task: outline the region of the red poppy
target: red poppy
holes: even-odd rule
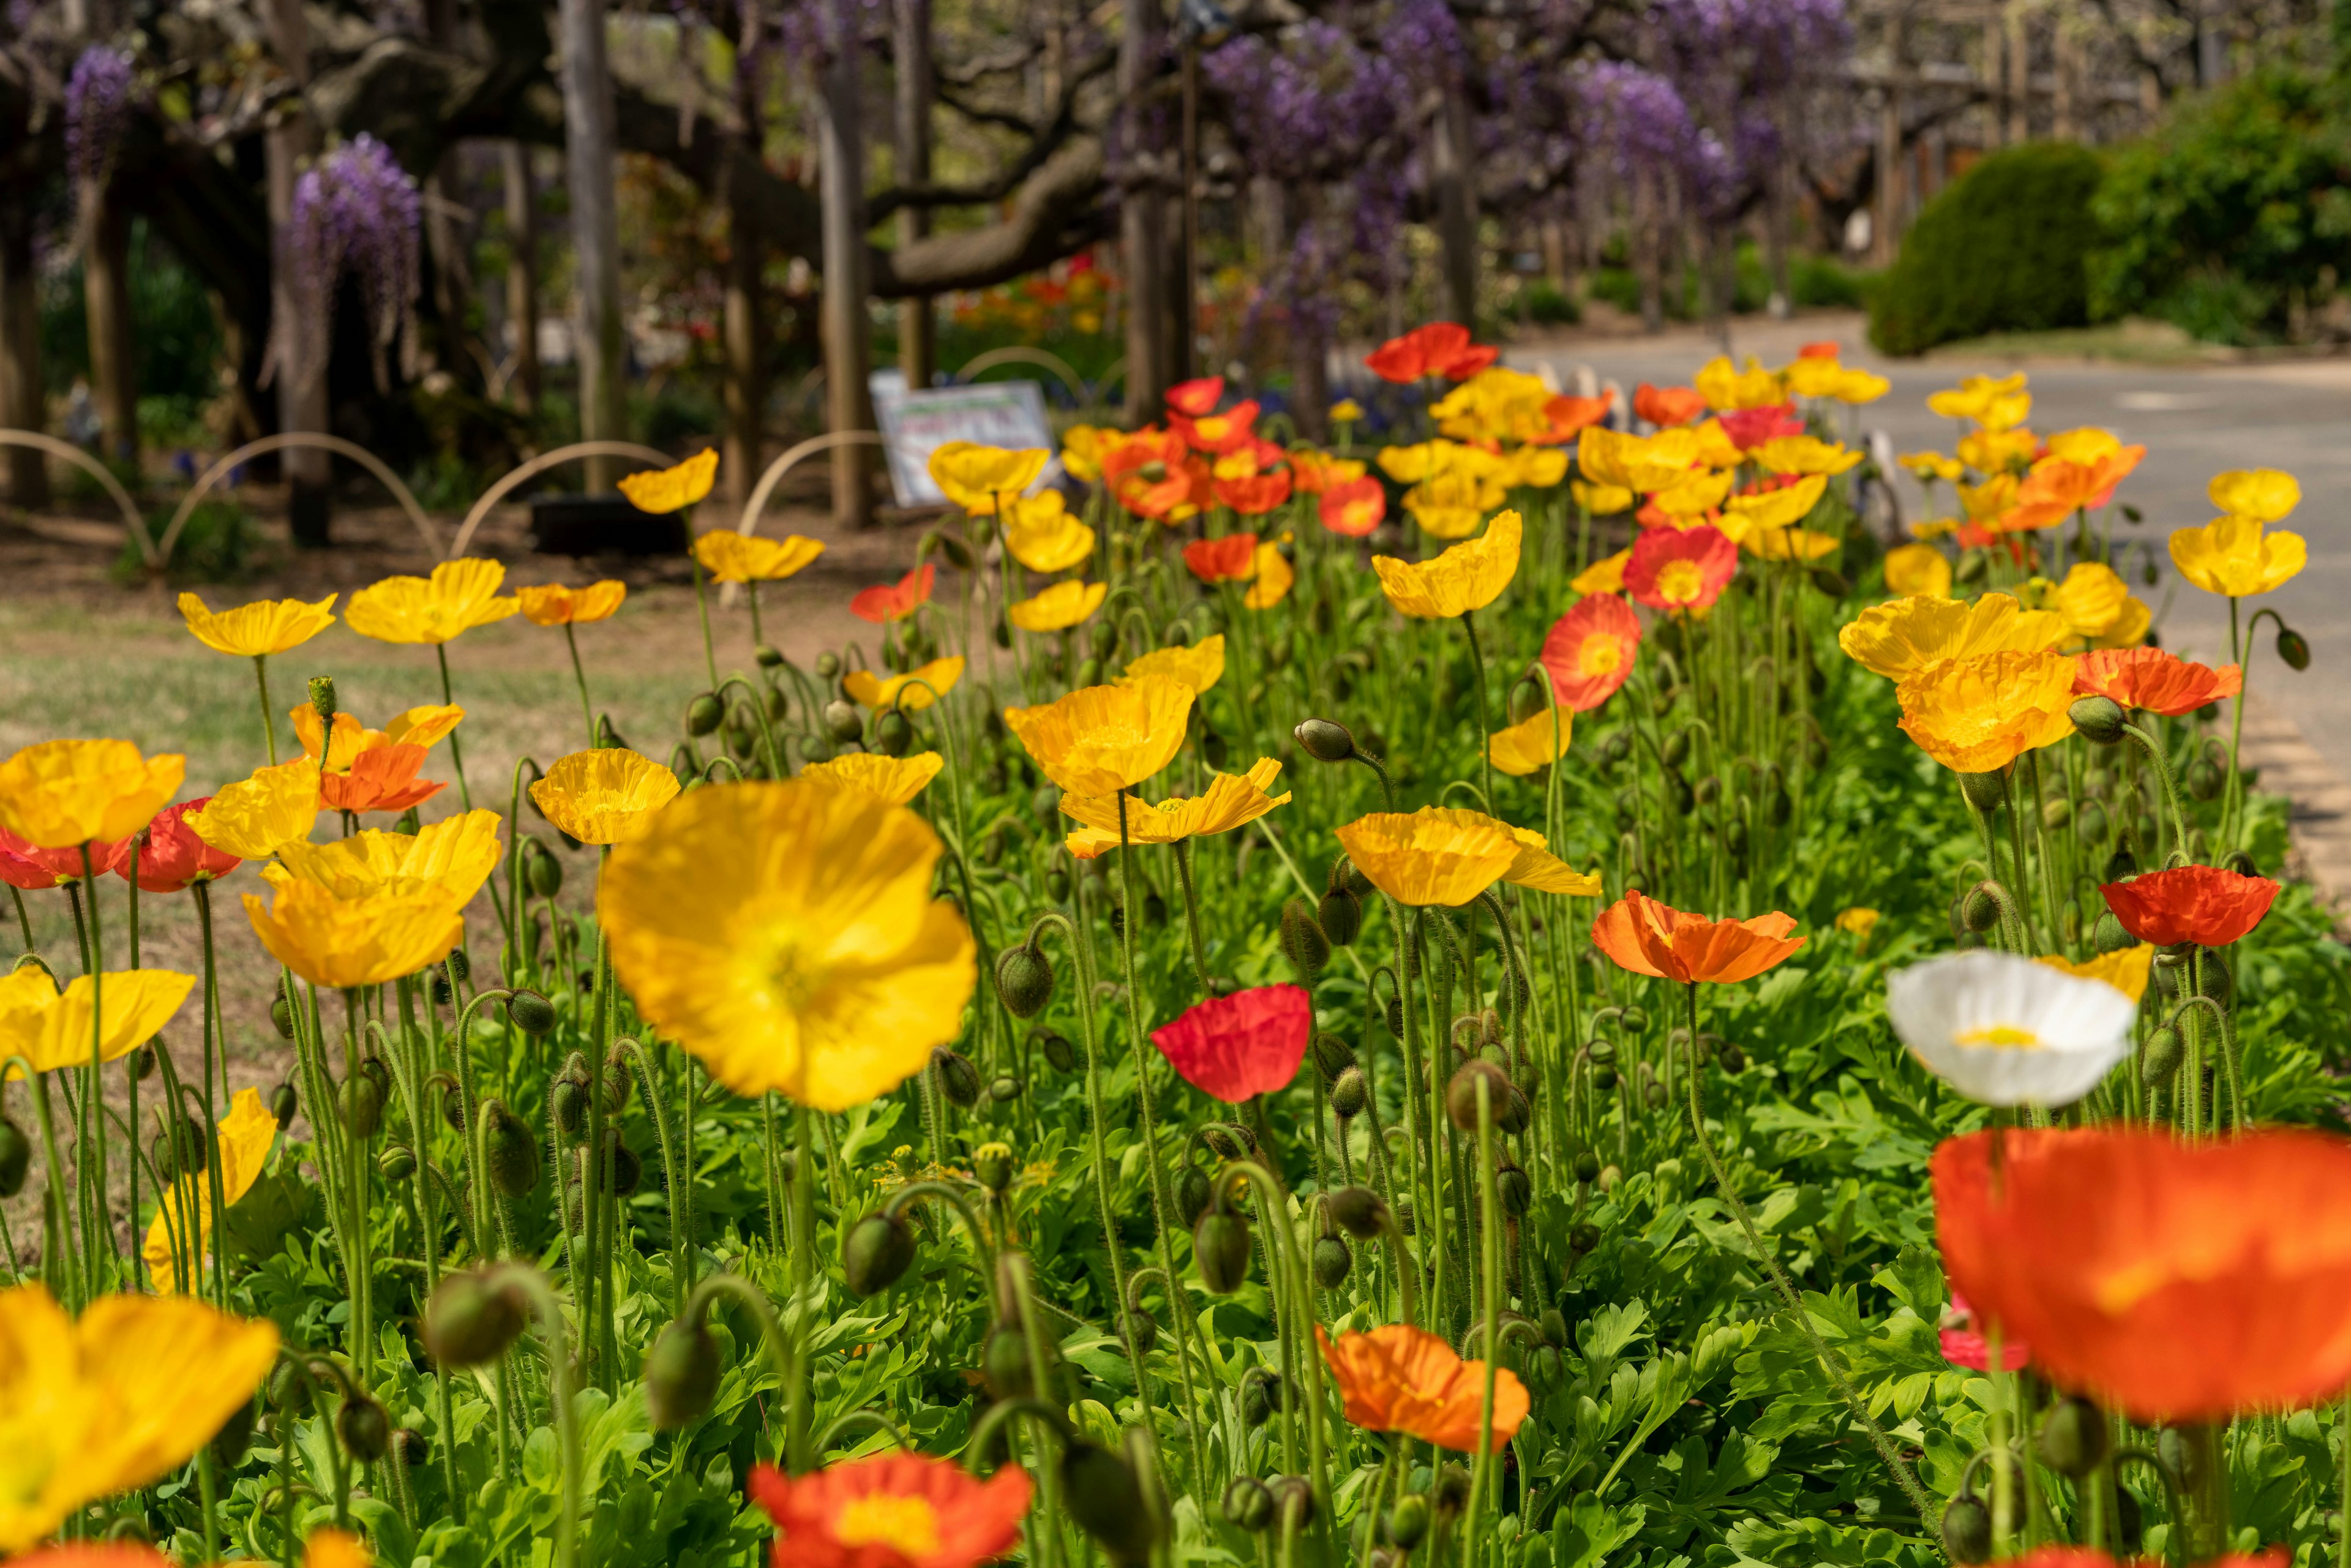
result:
[[[1123,496],[1131,482],[1154,483],[1165,476],[1165,470],[1182,462],[1187,452],[1181,435],[1152,427],[1148,427],[1118,440],[1102,455],[1100,462],[1103,482],[1114,494]]]
[[[1771,439],[1805,434],[1806,428],[1802,420],[1795,415],[1792,404],[1782,404],[1729,412],[1719,415],[1719,422],[1732,443],[1743,451],[1754,448]]]
[[[2126,930],[2139,941],[2166,946],[2188,942],[2205,947],[2227,946],[2258,926],[2281,890],[2278,882],[2206,865],[2189,865],[2144,874],[2125,882],[2101,885],[2099,892]]]
[[[1710,608],[1738,570],[1738,549],[1725,534],[1708,525],[1687,528],[1659,528],[1645,529],[1635,540],[1625,569],[1624,586],[1633,599],[1652,608],[1669,612],[1705,611]]]
[[[26,891],[46,890],[79,881],[83,871],[80,846],[49,850],[34,844],[4,828],[0,828],[0,881]],[[92,868],[102,871],[108,868],[104,854],[110,846],[94,841],[90,847]]]
[[[1318,1345],[1342,1396],[1344,1418],[1365,1430],[1410,1436],[1458,1452],[1476,1453],[1485,1434],[1484,1383],[1486,1364],[1463,1359],[1442,1336],[1405,1323],[1343,1333],[1334,1343],[1320,1323],[1315,1324]],[[1525,1385],[1508,1367],[1496,1367],[1490,1452],[1499,1452],[1517,1432],[1531,1407]]]
[[[1786,939],[1796,924],[1793,917],[1780,912],[1742,920],[1717,920],[1677,910],[1634,890],[1598,916],[1592,929],[1593,943],[1624,970],[1684,983],[1737,983],[1778,965],[1805,945],[1807,938]]]
[[[1222,399],[1226,383],[1220,375],[1191,380],[1177,383],[1167,390],[1165,400],[1171,413],[1196,419],[1210,413]]]
[[[1204,583],[1245,580],[1252,575],[1258,536],[1254,533],[1241,533],[1216,538],[1192,541],[1184,547],[1183,557],[1189,570]]]
[[[904,575],[895,585],[876,585],[859,591],[851,601],[850,611],[862,620],[878,624],[909,617],[932,597],[935,568],[934,563],[926,563]]]
[[[2173,717],[2186,714],[2223,698],[2237,696],[2242,686],[2241,666],[2231,664],[2214,668],[2183,659],[2158,648],[2141,646],[2095,650],[2078,658],[2074,688],[2077,693],[2105,695],[2126,708],[2137,708]]]
[[[416,776],[427,756],[427,747],[411,744],[396,744],[371,747],[357,754],[349,770],[320,774],[320,804],[322,808],[353,812],[400,811],[423,803],[445,788],[445,782],[420,781]]]
[[[954,1462],[914,1452],[887,1452],[829,1466],[798,1477],[788,1477],[770,1463],[754,1467],[746,1492],[777,1524],[779,1533],[771,1549],[772,1568],[974,1568],[1008,1554],[1019,1542],[1019,1523],[1030,1502],[1033,1484],[1019,1465],[1006,1464],[983,1481]]]
[[[1208,413],[1195,419],[1171,413],[1169,422],[1173,430],[1192,450],[1222,455],[1257,442],[1252,426],[1260,406],[1255,400],[1242,402],[1219,413]]]
[[[1327,485],[1322,495],[1319,507],[1322,524],[1332,532],[1352,538],[1367,537],[1384,518],[1386,505],[1385,488],[1378,478],[1367,475],[1360,478]]]
[[[2011,1562],[2008,1568],[2134,1568],[2133,1563],[2122,1563],[2094,1548],[2047,1544]],[[2284,1547],[2276,1547],[2259,1553],[2246,1554],[2231,1553],[2207,1562],[2202,1568],[2289,1568],[2293,1558]]]
[[[2182,1145],[2166,1131],[2107,1129],[1986,1131],[1944,1142],[1931,1160],[1938,1240],[1950,1282],[2005,1333],[2031,1343],[2034,1364],[2057,1385],[2086,1393],[2147,1424],[2220,1420],[2241,1411],[2301,1407],[2338,1394],[2351,1379],[2351,1142],[2310,1131],[2262,1131],[2216,1143]]]
[[[1638,619],[1623,600],[1613,593],[1588,593],[1552,626],[1538,657],[1551,677],[1559,705],[1580,714],[1598,707],[1619,689],[1631,674],[1642,636]]]
[[[235,870],[242,862],[204,842],[184,821],[187,813],[203,809],[211,800],[210,796],[166,808],[150,821],[148,841],[136,856],[139,885],[147,892],[162,894],[182,891],[196,881],[214,881]],[[128,839],[113,846],[104,868],[128,880],[131,872],[132,844]]]
[[[1954,1291],[1938,1333],[1941,1354],[1951,1365],[1976,1371],[1990,1370],[1990,1349],[1987,1335],[1975,1326],[1974,1313],[1964,1294]],[[2030,1362],[2030,1347],[2021,1340],[2007,1340],[2001,1346],[2002,1369],[2012,1372],[2021,1369]]]
[[[1535,444],[1560,444],[1573,440],[1583,430],[1602,423],[1610,413],[1611,400],[1603,396],[1584,397],[1562,394],[1550,398],[1542,408],[1547,428],[1531,440]]]
[[[1495,347],[1473,345],[1468,329],[1452,321],[1433,322],[1386,342],[1364,359],[1366,365],[1385,381],[1406,384],[1432,375],[1441,375],[1452,381],[1463,381],[1493,364],[1499,352]]]
[[[1136,515],[1171,525],[1181,522],[1205,509],[1214,500],[1212,470],[1206,462],[1195,458],[1181,462],[1167,469],[1155,483],[1140,476],[1120,493],[1121,503]]]
[[[1182,1078],[1216,1099],[1235,1104],[1287,1087],[1294,1078],[1313,1030],[1313,1009],[1309,993],[1299,986],[1276,983],[1204,1000],[1153,1032],[1151,1039]]]
[[[1799,359],[1823,359],[1834,361],[1840,358],[1840,344],[1834,340],[1822,340],[1804,343],[1799,350]]]
[[[1695,389],[1681,387],[1658,387],[1644,382],[1636,389],[1633,410],[1639,418],[1661,428],[1679,425],[1698,418],[1706,413],[1708,406],[1705,397]]]
[[[1243,478],[1214,481],[1216,499],[1239,515],[1255,517],[1269,513],[1287,501],[1291,494],[1291,476],[1287,469],[1277,469]]]

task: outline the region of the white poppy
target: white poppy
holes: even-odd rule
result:
[[[2080,977],[2026,957],[1983,948],[1938,957],[1890,974],[1887,986],[1887,1012],[1897,1036],[1918,1060],[1963,1094],[1985,1104],[2062,1106],[2085,1096],[2129,1051],[2137,1002],[2105,981]]]

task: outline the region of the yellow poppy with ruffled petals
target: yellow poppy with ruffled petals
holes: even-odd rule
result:
[[[1843,474],[1862,463],[1864,455],[1836,444],[1808,435],[1777,436],[1761,444],[1750,455],[1760,466],[1771,473],[1786,476],[1827,476]]]
[[[210,611],[197,593],[182,592],[176,602],[190,632],[206,647],[234,656],[260,657],[285,653],[306,643],[333,622],[332,607],[339,595],[331,593],[317,602],[286,599],[256,601],[220,613]]]
[[[799,778],[834,787],[862,790],[892,804],[905,805],[918,795],[945,766],[940,753],[926,751],[901,758],[871,752],[851,752],[803,768]]]
[[[1005,547],[1024,568],[1040,573],[1060,572],[1078,566],[1093,557],[1096,532],[1069,510],[1062,492],[1049,488],[1031,497],[1015,497],[1007,504],[1003,520]]]
[[[1083,796],[1111,796],[1151,779],[1167,765],[1183,743],[1193,691],[1180,682],[1163,675],[1143,675],[1122,685],[1080,688],[1050,704],[1004,709],[1005,722],[1035,762],[1065,792]]]
[[[2152,944],[2140,943],[2111,953],[2096,955],[2078,964],[2057,955],[2044,955],[2038,957],[2038,962],[2078,977],[2099,980],[2121,991],[2134,1002],[2141,1001],[2147,987],[2156,949]]]
[[[1728,471],[1712,473],[1698,471],[1651,496],[1652,505],[1681,526],[1687,526],[1720,507],[1728,497],[1736,476]]]
[[[966,665],[962,656],[949,656],[931,661],[905,674],[883,678],[865,669],[850,671],[841,680],[846,695],[870,710],[895,706],[906,712],[919,712],[955,688]]]
[[[1215,687],[1225,670],[1225,641],[1222,633],[1216,633],[1188,646],[1173,646],[1153,650],[1129,662],[1116,684],[1128,685],[1147,677],[1163,676],[1178,682],[1196,696]]]
[[[1569,481],[1570,497],[1585,511],[1594,516],[1609,516],[1631,510],[1636,498],[1633,491],[1619,485],[1591,483],[1582,478]]]
[[[1921,480],[1939,479],[1953,484],[1966,473],[1965,465],[1954,458],[1929,450],[1897,456],[1896,462]]]
[[[1783,401],[1784,392],[1780,375],[1764,368],[1750,355],[1743,371],[1735,368],[1729,356],[1718,356],[1705,364],[1693,378],[1692,385],[1706,400],[1708,407],[1719,413],[1768,406]]]
[[[1373,813],[1336,829],[1336,837],[1354,864],[1378,889],[1405,905],[1457,907],[1468,903],[1500,879],[1517,862],[1521,845],[1510,827],[1480,812],[1432,807],[1411,813]]]
[[[148,1267],[152,1287],[159,1296],[179,1293],[178,1266],[173,1249],[174,1232],[191,1262],[204,1254],[215,1224],[208,1177],[201,1174],[188,1186],[193,1192],[194,1229],[192,1236],[183,1217],[185,1188],[174,1182],[163,1191],[141,1247],[141,1258]],[[225,1205],[233,1206],[249,1191],[261,1174],[279,1130],[276,1117],[264,1103],[258,1089],[248,1087],[236,1092],[227,1115],[218,1123],[217,1148]]]
[[[2295,476],[2276,469],[2230,470],[2216,476],[2208,485],[2208,495],[2214,506],[2225,514],[2250,518],[2264,524],[2283,520],[2298,505],[2302,495]]]
[[[928,462],[928,473],[949,500],[971,516],[994,516],[1001,498],[1019,496],[1040,478],[1051,455],[1043,449],[1011,450],[962,441],[946,443],[933,452]]]
[[[0,1291],[0,1553],[21,1553],[52,1534],[86,1506],[162,1479],[187,1461],[256,1392],[277,1355],[278,1332],[269,1321],[235,1319],[198,1301],[126,1294],[101,1295],[71,1319],[39,1283]]]
[[[2200,528],[2181,528],[2169,537],[2169,552],[2176,568],[2193,584],[2205,591],[2233,598],[2241,598],[2273,591],[2297,575],[2306,563],[2307,549],[2303,537],[2289,531],[2270,532],[2252,516],[2223,516]]]
[[[1949,598],[1954,573],[1949,559],[1930,544],[1914,543],[1897,547],[1888,551],[1883,565],[1887,591],[1899,596]]]
[[[695,559],[715,581],[743,583],[785,580],[792,577],[823,555],[825,543],[795,533],[776,540],[722,528],[698,536],[693,548]]]
[[[1243,608],[1254,611],[1268,610],[1279,605],[1290,591],[1296,580],[1295,570],[1275,543],[1269,541],[1259,544],[1253,558],[1253,577],[1242,598]]]
[[[1291,800],[1289,790],[1276,796],[1270,792],[1283,767],[1278,759],[1261,758],[1245,774],[1215,774],[1201,795],[1147,803],[1130,798],[1125,803],[1125,841],[1130,843],[1169,843],[1234,830]],[[1079,796],[1064,793],[1060,803],[1063,812],[1085,826],[1067,836],[1067,847],[1075,858],[1091,859],[1121,846],[1120,805],[1117,796]]]
[[[1582,873],[1551,852],[1542,835],[1535,831],[1499,824],[1510,832],[1518,846],[1516,854],[1500,880],[1531,891],[1564,896],[1598,897],[1604,885],[1599,873]]]
[[[977,977],[974,940],[954,904],[930,896],[941,841],[915,813],[862,792],[794,780],[708,786],[682,798],[644,837],[615,849],[599,885],[598,920],[609,936],[613,969],[649,1026],[694,1054],[718,1081],[747,1097],[778,1091],[817,1111],[843,1112],[895,1088],[927,1064],[933,1049],[956,1038]]]
[[[265,861],[290,844],[308,841],[320,807],[320,769],[317,761],[308,756],[257,770],[248,778],[222,788],[203,809],[187,814],[185,822],[205,844],[244,860]]]
[[[1726,511],[1744,518],[1754,529],[1780,529],[1794,525],[1809,515],[1825,492],[1827,476],[1815,474],[1771,491],[1732,497],[1726,503]]]
[[[1481,537],[1449,548],[1431,561],[1409,562],[1387,556],[1375,556],[1372,561],[1390,604],[1403,615],[1416,618],[1448,618],[1468,613],[1492,603],[1515,577],[1520,559],[1522,526],[1519,512],[1510,509],[1496,515]]]
[[[1959,456],[1966,465],[1985,475],[2003,475],[2028,465],[2040,447],[2040,438],[2028,429],[2020,428],[2001,430],[1981,429],[1968,434],[1956,444]]]
[[[2094,561],[2076,561],[2053,593],[2054,609],[2062,615],[2074,636],[2094,646],[2130,646],[2140,641],[2152,619],[2148,607],[2131,594],[2125,580],[2108,566]]]
[[[465,709],[457,705],[420,705],[393,716],[381,730],[368,728],[354,713],[339,710],[334,716],[331,747],[322,747],[323,731],[316,708],[307,703],[290,709],[288,716],[306,757],[319,759],[326,771],[347,774],[360,753],[400,744],[429,747],[446,737],[465,718]]]
[[[1991,378],[1979,374],[1968,377],[1956,388],[1939,391],[1929,395],[1927,402],[1932,412],[1949,418],[1980,422],[2002,401],[2024,393],[2027,378],[2024,372],[2016,372],[2003,378]]]
[[[1107,582],[1088,583],[1071,580],[1056,583],[1030,598],[1007,606],[1006,614],[1011,624],[1024,631],[1041,633],[1063,631],[1083,623],[1098,610],[1110,591]]]
[[[37,1073],[89,1064],[94,1040],[101,1061],[116,1061],[152,1038],[172,1019],[195,984],[193,977],[168,970],[144,969],[104,972],[100,988],[87,975],[73,979],[61,994],[47,970],[29,964],[0,977],[0,1057],[22,1055]],[[102,1026],[93,1029],[92,990],[101,991]],[[22,1070],[11,1070],[9,1078],[22,1078]]]
[[[519,588],[517,600],[525,617],[538,626],[588,624],[608,619],[618,612],[626,597],[626,583],[616,580],[604,580],[579,590],[558,584]]]
[[[2038,652],[2057,647],[2069,634],[2064,617],[2053,612],[2025,610],[2014,597],[2002,593],[1986,593],[1974,602],[1912,597],[1866,610],[1839,632],[1839,645],[1846,654],[1874,673],[1898,681],[1935,662],[1967,659],[1999,652]]]
[[[639,472],[622,476],[616,483],[622,495],[639,510],[658,515],[680,511],[705,498],[713,487],[720,459],[718,449],[710,446],[669,469]]]
[[[1800,528],[1758,528],[1739,541],[1743,548],[1762,559],[1808,562],[1819,559],[1838,549],[1843,541],[1835,536]]]
[[[1573,722],[1572,710],[1546,708],[1489,737],[1488,756],[1494,768],[1514,778],[1534,774],[1567,754],[1571,744]]]
[[[1622,592],[1625,571],[1632,555],[1629,548],[1596,561],[1571,580],[1570,588],[1580,596],[1599,592]]]
[[[282,863],[264,866],[263,876],[276,886],[294,878],[317,883],[342,900],[387,894],[434,894],[453,908],[462,908],[481,889],[502,859],[496,812],[478,809],[424,826],[413,835],[369,829],[324,844],[293,843],[281,849]]]
[[[623,843],[644,834],[654,815],[677,797],[682,788],[676,775],[664,765],[622,747],[601,747],[566,755],[529,789],[530,798],[548,820],[582,843],[607,845]]]
[[[468,558],[439,564],[429,577],[396,576],[385,579],[354,594],[345,612],[346,624],[360,635],[392,644],[443,645],[469,630],[506,619],[520,611],[519,599],[497,596],[505,576],[505,566],[494,560]]]
[[[59,739],[26,747],[0,764],[0,825],[42,849],[68,849],[96,841],[119,841],[139,831],[173,797],[184,779],[185,757],[175,753],[145,758],[129,741]]]
[[[2005,768],[2024,752],[2051,745],[2074,732],[2070,709],[2075,659],[2054,653],[2006,651],[1970,658],[1938,661],[1904,678],[1896,691],[1903,713],[1898,725],[1933,759],[1961,773],[1991,773]]]
[[[242,902],[255,931],[273,957],[310,984],[334,989],[366,988],[412,975],[445,957],[463,938],[463,917],[436,892],[390,894],[345,900],[319,883],[290,877],[276,885],[274,899],[266,904],[258,894],[245,894]]]

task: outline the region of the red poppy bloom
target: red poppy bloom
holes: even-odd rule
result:
[[[1478,1452],[1484,1431],[1484,1362],[1464,1360],[1442,1336],[1405,1323],[1344,1333],[1334,1343],[1320,1323],[1315,1325],[1319,1348],[1342,1394],[1345,1419],[1365,1430],[1405,1434],[1458,1452]],[[1491,1452],[1499,1452],[1523,1422],[1531,1406],[1524,1385],[1508,1367],[1496,1368]]]
[[[1169,422],[1173,430],[1192,450],[1222,455],[1257,442],[1252,426],[1260,406],[1255,400],[1242,402],[1220,413],[1209,413],[1195,419],[1171,413]]]
[[[1287,501],[1291,494],[1291,476],[1287,469],[1278,469],[1269,473],[1261,473],[1244,478],[1215,481],[1215,495],[1219,501],[1238,514],[1253,517],[1269,513]]]
[[[934,563],[926,563],[904,575],[895,585],[878,585],[858,591],[850,603],[851,612],[862,619],[878,624],[909,617],[932,597],[935,568]]]
[[[1635,540],[1625,569],[1624,587],[1633,599],[1652,608],[1668,612],[1704,611],[1710,608],[1738,570],[1738,549],[1725,534],[1708,525],[1685,529],[1660,528],[1645,529]]]
[[[1296,985],[1275,984],[1203,1000],[1152,1033],[1153,1041],[1184,1080],[1215,1098],[1233,1104],[1287,1087],[1294,1078],[1313,1030],[1313,1011],[1309,993]]]
[[[1182,462],[1187,452],[1182,437],[1175,433],[1148,427],[1118,440],[1102,455],[1100,465],[1104,484],[1122,499],[1132,483],[1148,484],[1165,476],[1165,470]]]
[[[1805,945],[1807,938],[1786,939],[1797,922],[1782,912],[1743,920],[1718,920],[1682,912],[1634,891],[1598,915],[1592,929],[1593,943],[1623,969],[1686,984],[1697,982],[1737,983],[1773,967]]]
[[[1119,499],[1132,513],[1167,524],[1176,524],[1203,510],[1213,501],[1213,475],[1207,462],[1191,458],[1166,469],[1155,483],[1140,476],[1121,491]]]
[[[1686,423],[1703,415],[1708,406],[1705,397],[1691,387],[1657,387],[1645,382],[1636,388],[1634,409],[1638,417],[1662,428]]]
[[[1987,1335],[1976,1327],[1973,1312],[1964,1294],[1954,1291],[1938,1334],[1942,1355],[1951,1365],[1977,1371],[1990,1371],[1990,1349]],[[2029,1346],[2021,1340],[2004,1341],[2001,1351],[2003,1370],[2017,1371],[2030,1361]]]
[[[756,1466],[745,1490],[779,1527],[770,1555],[773,1568],[969,1568],[1004,1557],[1018,1545],[1020,1520],[1029,1505],[1033,1485],[1019,1466],[1007,1464],[983,1481],[950,1461],[918,1453],[889,1452],[836,1464],[794,1478],[766,1463]]]
[[[1589,593],[1552,626],[1538,657],[1551,676],[1559,705],[1578,713],[1590,711],[1604,703],[1629,677],[1642,636],[1638,619],[1622,599],[1612,593]]]
[[[4,828],[0,828],[0,881],[26,891],[46,890],[79,881],[82,875],[81,848],[48,849],[37,846]],[[102,842],[93,842],[90,847],[92,867],[101,871],[107,869],[106,852],[110,847]]]
[[[2224,946],[2237,941],[2259,925],[2281,890],[2278,882],[2210,866],[2189,865],[2144,874],[2125,882],[2102,885],[2099,891],[2121,925],[2138,941],[2163,946],[2189,943],[2207,947]]]
[[[1367,366],[1384,380],[1400,384],[1412,382],[1430,375],[1441,375],[1452,381],[1463,381],[1492,364],[1499,353],[1495,347],[1473,345],[1468,329],[1452,321],[1430,323],[1386,342],[1364,359]]]
[[[1248,580],[1252,574],[1258,536],[1254,533],[1241,533],[1216,538],[1192,541],[1184,547],[1183,557],[1189,570],[1204,583]]]
[[[2167,1132],[2109,1129],[1985,1131],[1944,1142],[1931,1160],[1938,1240],[1953,1290],[1964,1291],[1983,1317],[2032,1345],[2034,1364],[2058,1385],[2082,1391],[2147,1424],[2224,1419],[2239,1411],[2301,1407],[2337,1395],[2351,1379],[2351,1141],[2307,1131],[2263,1131],[2220,1142],[2183,1145]]]
[[[185,822],[185,815],[209,804],[210,796],[166,808],[151,821],[148,841],[136,857],[139,885],[147,892],[162,894],[183,891],[193,882],[216,880],[235,869],[242,862],[204,842]],[[128,880],[131,873],[132,843],[127,840],[112,846],[104,868]]]
[[[1806,428],[1802,421],[1794,414],[1792,404],[1783,404],[1729,412],[1719,415],[1719,422],[1732,443],[1742,450],[1752,449],[1773,438],[1803,435]]]
[[[357,754],[349,770],[320,774],[320,804],[322,808],[353,812],[401,811],[424,802],[445,788],[445,782],[420,781],[416,777],[427,755],[427,747],[411,744],[396,744],[371,747]]]
[[[2010,1568],[2132,1568],[2132,1564],[2121,1563],[2095,1548],[2051,1545],[2043,1546],[2011,1562]],[[2280,1547],[2254,1554],[2227,1554],[2209,1562],[2203,1568],[2289,1568],[2292,1559],[2286,1549]]]
[[[2095,650],[2078,658],[2074,688],[2077,693],[2105,695],[2126,708],[2136,708],[2172,716],[2187,714],[2224,697],[2233,697],[2242,690],[2241,666],[2231,664],[2214,668],[2183,659],[2158,648],[2141,646]]]
[[[1805,343],[1800,347],[1799,355],[1800,359],[1822,359],[1835,361],[1840,358],[1840,346],[1835,340],[1821,340]]]
[[[1384,518],[1386,504],[1385,489],[1379,479],[1368,475],[1357,479],[1327,485],[1322,495],[1319,507],[1322,523],[1332,532],[1352,538],[1367,537]]]
[[[1573,440],[1583,430],[1602,423],[1609,414],[1611,401],[1603,396],[1584,397],[1562,394],[1550,398],[1544,405],[1545,431],[1531,439],[1534,444],[1560,444]]]
[[[1186,381],[1170,387],[1165,395],[1166,404],[1172,413],[1191,418],[1197,418],[1212,413],[1224,395],[1225,381],[1220,375]]]

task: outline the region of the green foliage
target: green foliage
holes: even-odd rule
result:
[[[1581,320],[1581,310],[1573,296],[1546,277],[1539,277],[1527,284],[1524,298],[1526,313],[1532,321],[1547,325],[1573,324]]]
[[[172,549],[169,572],[173,581],[195,584],[237,582],[253,574],[262,564],[267,549],[267,539],[249,512],[237,501],[214,493],[200,502],[191,513]],[[127,583],[142,580],[148,568],[135,540],[127,539],[109,573],[116,581]],[[148,513],[144,519],[150,538],[160,547],[175,508],[162,506]]]
[[[2102,238],[2090,207],[2102,173],[2098,155],[2072,143],[2050,142],[2011,149],[1986,159],[1928,204],[1903,240],[1901,250],[1871,306],[1870,339],[1881,351],[1914,355],[1942,343],[1999,331],[2039,330],[2084,325],[2093,319],[2086,263]]]
[[[2094,205],[2111,239],[2090,265],[2094,308],[2103,314],[2138,313],[2162,317],[2201,339],[2243,345],[2287,336],[2294,304],[2334,290],[2351,235],[2351,150],[2337,85],[2305,70],[2278,64],[2182,102],[2158,131],[2117,153]]]
[[[208,402],[218,393],[219,324],[202,280],[142,219],[133,219],[128,250],[134,382],[141,397],[167,397]],[[81,264],[78,261],[48,277],[41,295],[41,347],[44,381],[52,395],[67,392],[76,377],[89,377],[90,366],[88,320]],[[147,424],[146,409],[141,409],[142,434]]]

